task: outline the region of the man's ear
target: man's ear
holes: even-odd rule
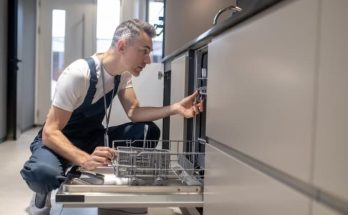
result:
[[[117,42],[117,46],[116,44],[118,50],[120,53],[124,53],[125,49],[126,51],[127,45],[127,41],[125,39],[121,39]]]

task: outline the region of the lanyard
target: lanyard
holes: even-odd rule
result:
[[[101,59],[101,75],[102,79],[103,93],[104,105],[106,121],[106,127],[104,137],[104,146],[106,147],[110,147],[109,142],[108,131],[110,118],[111,114],[112,104],[113,103],[112,101],[114,97],[115,86],[115,82],[114,81],[114,86],[112,92],[111,102],[110,107],[108,112],[107,113],[107,109],[106,93],[105,84],[104,69],[103,64]]]

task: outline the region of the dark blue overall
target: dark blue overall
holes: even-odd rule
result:
[[[103,97],[93,104],[92,102],[96,89],[97,80],[95,63],[92,58],[86,59],[90,69],[90,85],[86,96],[82,104],[78,108],[74,110],[70,119],[65,127],[62,131],[67,138],[76,146],[87,153],[92,153],[97,146],[104,146],[104,135],[105,129],[102,124],[105,114],[105,110]],[[32,154],[29,160],[25,163],[23,168],[20,173],[29,186],[34,192],[44,194],[49,192],[59,187],[62,181],[65,170],[72,164],[42,144],[42,130],[40,130],[30,147]],[[129,123],[109,128],[110,145],[113,140],[124,140],[128,139],[137,140],[144,140],[144,126],[148,125],[148,130],[146,135],[146,139],[158,140],[160,135],[160,129],[152,122],[147,122],[143,123]],[[112,90],[106,94],[107,106],[108,108],[112,101]],[[120,80],[120,76],[115,76],[115,89],[116,93]]]

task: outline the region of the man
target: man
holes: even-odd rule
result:
[[[131,76],[138,76],[145,66],[151,62],[150,55],[152,48],[152,39],[156,34],[153,26],[140,20],[134,19],[122,23],[116,29],[111,46],[105,53],[97,53],[90,58],[77,60],[67,67],[60,76],[56,88],[55,95],[44,126],[30,146],[32,155],[21,171],[21,175],[28,185],[35,193],[30,213],[40,212],[44,214],[49,212],[49,193],[60,186],[65,170],[72,165],[76,165],[88,170],[92,170],[98,167],[110,164],[115,153],[110,147],[109,140],[136,139],[159,139],[160,133],[158,128],[152,121],[175,114],[179,114],[188,118],[193,117],[201,111],[202,103],[194,104],[194,100],[197,95],[197,92],[172,105],[161,107],[140,107],[135,93],[132,87]],[[107,113],[107,109],[112,102],[113,97],[116,93],[127,115],[132,122],[122,125],[108,128],[111,106]],[[106,120],[106,128],[101,124],[105,116]],[[147,133],[143,132],[146,126]]]

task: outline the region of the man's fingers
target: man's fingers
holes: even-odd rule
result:
[[[100,164],[100,166],[104,165],[111,164],[111,160],[106,157],[96,156],[98,155],[92,155],[92,159],[96,162]]]
[[[202,101],[197,104],[197,105],[200,112],[203,112],[204,110],[204,106],[203,101]]]
[[[101,156],[102,157],[106,157],[110,159],[113,159],[115,155],[114,151],[115,150],[108,147],[97,147],[93,153],[93,155]]]
[[[198,92],[197,90],[187,98],[191,99],[189,100],[194,100],[195,98],[196,97],[197,97],[199,93]]]
[[[192,106],[193,114],[196,115],[200,112],[197,105],[195,104]]]

